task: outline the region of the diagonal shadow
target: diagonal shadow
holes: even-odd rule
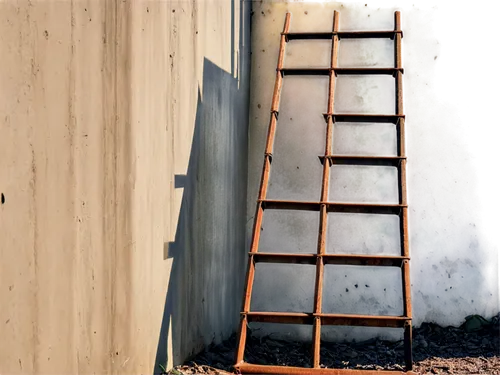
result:
[[[203,65],[203,80],[202,91],[198,88],[197,108],[190,156],[186,175],[175,175],[175,188],[183,188],[183,195],[174,242],[164,243],[164,258],[173,259],[155,360],[154,373],[161,373],[163,366],[179,364],[212,343],[216,344],[229,337],[237,328],[244,277],[246,237],[245,226],[246,222],[248,115],[248,47],[249,35],[248,20],[250,4],[241,0],[240,13],[239,55],[236,68],[232,62],[232,75],[205,58]],[[231,29],[234,34],[234,3],[231,2]],[[231,56],[234,56],[234,35],[231,44]]]

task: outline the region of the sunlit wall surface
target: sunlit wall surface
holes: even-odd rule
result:
[[[0,1],[0,196],[0,353],[0,372],[6,374],[153,374],[183,362],[187,357],[234,334],[238,322],[246,256],[244,252],[246,213],[250,3],[237,0],[59,1]]]

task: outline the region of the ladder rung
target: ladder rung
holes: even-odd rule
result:
[[[396,167],[400,164],[401,160],[406,159],[406,157],[394,156],[373,156],[351,155],[330,155],[325,157],[330,159],[331,164],[344,165],[359,165],[382,166],[394,166]],[[321,163],[323,163],[325,156],[320,156]]]
[[[329,75],[331,68],[282,68],[281,71],[284,75]]]
[[[250,252],[249,255],[252,256],[255,262],[270,263],[303,264],[315,265],[319,257],[323,258],[325,264],[348,265],[371,266],[391,266],[400,267],[405,260],[409,260],[409,258],[400,256],[376,255],[352,254],[303,254],[281,253],[274,253]]]
[[[326,204],[328,212],[368,213],[391,214],[399,214],[402,208],[407,207],[407,205],[397,204],[384,204],[362,203],[348,203],[326,202],[289,201],[283,200],[261,200],[264,209],[281,209],[315,211],[319,211],[321,204]]]
[[[333,32],[290,32],[288,33],[281,33],[281,35],[285,35],[288,41],[293,40],[304,40],[317,39],[322,40],[320,39],[326,40],[324,39],[331,40],[334,34]]]
[[[235,365],[234,367],[244,374],[262,374],[285,375],[362,375],[418,375],[412,371],[384,370],[349,369],[329,368],[310,368],[286,366],[264,365],[259,365],[242,362]]]
[[[311,313],[279,312],[248,312],[240,314],[247,316],[248,322],[278,323],[283,324],[313,324],[315,317],[320,317],[322,325],[334,325],[357,326],[384,327],[403,328],[407,322],[411,321],[411,318],[402,316],[383,316],[367,315],[345,314],[329,314],[321,313],[317,314]]]
[[[345,39],[349,38],[353,39],[376,38],[388,38],[393,39],[396,33],[401,32],[401,31],[390,30],[388,31],[352,31],[330,32],[304,32],[280,33],[287,37],[288,41],[293,40],[323,39],[331,39],[334,35],[338,35],[339,39]]]
[[[317,260],[318,256],[317,254],[307,254],[275,253],[249,252],[249,255],[254,257],[254,262],[265,263],[274,263],[297,264],[306,264],[315,265]]]
[[[313,324],[314,318],[313,313],[272,312],[250,312],[244,313],[240,313],[247,316],[247,321],[250,322],[276,323],[287,324]]]
[[[332,116],[333,122],[359,122],[366,123],[373,122],[377,123],[386,122],[397,125],[400,118],[404,118],[406,115],[402,115],[393,113],[324,113],[323,116],[325,119],[325,121],[328,121],[328,117]]]
[[[371,38],[388,38],[393,39],[397,32],[402,34],[402,31],[390,30],[385,30],[381,31],[346,31],[336,32],[340,39],[345,39],[350,38],[354,39]]]
[[[338,75],[360,75],[364,74],[369,75],[392,75],[399,71],[403,72],[403,68],[346,68],[334,68],[335,73]]]
[[[324,68],[287,68],[277,69],[285,75],[328,75],[332,69],[336,75],[394,75],[398,71],[404,72],[402,68]]]

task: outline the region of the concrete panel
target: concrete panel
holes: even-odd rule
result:
[[[246,195],[249,34],[249,6],[238,2],[82,1],[59,2],[37,1],[0,3],[0,135],[0,193],[4,195],[0,207],[0,301],[0,372],[13,374],[44,373],[159,373],[159,363],[171,367],[209,343],[228,337],[236,328],[241,295],[244,264]]]
[[[296,200],[300,199],[313,201],[319,199],[321,188],[322,167],[320,163],[316,163],[318,154],[325,148],[319,129],[324,129],[324,120],[321,114],[321,108],[325,108],[327,101],[327,95],[328,79],[324,77],[305,78],[291,76],[284,79],[283,95],[281,100],[280,121],[281,127],[277,130],[273,153],[273,168],[270,176],[268,196],[269,199],[285,199]],[[315,98],[310,108],[302,108],[302,104],[308,98]],[[290,154],[289,150],[294,150]]]
[[[481,7],[461,8],[443,2],[400,5],[389,1],[362,3],[265,2],[255,3],[252,31],[252,95],[250,105],[248,217],[247,236],[251,231],[252,215],[259,183],[280,38],[286,11],[292,12],[291,31],[331,31],[333,10],[340,10],[340,30],[392,30],[395,10],[402,10],[403,40],[404,91],[407,137],[411,264],[414,323],[433,322],[444,325],[460,325],[468,314],[477,314],[490,317],[499,311],[498,244],[495,224],[500,203],[498,197],[499,180],[494,172],[496,156],[495,136],[498,132],[492,124],[497,99],[498,75],[493,74],[497,53],[491,46],[495,43],[495,25],[493,5],[485,3]],[[280,150],[282,162],[274,161],[271,176],[279,176],[282,183],[271,185],[268,196],[274,199],[308,199],[319,193],[313,172],[323,151],[317,140],[324,136],[325,127],[311,126],[326,109],[313,86],[324,91],[323,85],[314,83],[317,78],[302,78],[304,82],[287,87],[289,77],[285,77],[281,105],[285,112],[289,105],[300,117],[280,115],[276,134],[287,131],[293,122],[293,131],[286,132],[286,142]],[[397,253],[399,246],[398,231],[393,220],[375,220],[369,215],[332,215],[329,220],[327,252],[385,254]],[[334,272],[325,276],[325,307],[335,313],[337,299],[342,294],[342,310],[370,313],[389,311],[382,302],[390,302],[391,311],[400,308],[395,297],[388,299],[386,282],[371,269],[354,269],[348,273]],[[372,167],[352,167],[336,166],[332,169],[330,200],[349,201],[392,202],[398,198],[392,168],[382,167],[381,175],[373,174]],[[394,113],[393,77],[359,77],[338,76],[335,109],[344,112]],[[336,124],[333,138],[334,152],[345,154],[394,155],[396,136],[393,125],[373,124]],[[392,66],[392,46],[386,42],[365,42],[340,41],[339,61],[342,66]],[[310,252],[316,248],[297,238],[307,229],[315,230],[311,223],[305,224],[301,216],[290,213],[276,225],[270,224],[265,212],[263,224],[285,233],[273,244],[273,252]],[[273,287],[275,296],[255,294],[251,303],[260,306],[266,299],[290,295],[289,289],[309,280],[299,267],[294,271],[295,283],[283,285],[272,273],[258,282]],[[309,66],[318,66],[325,56],[316,43],[309,51],[305,42],[286,55],[284,67],[300,65],[297,56],[303,56]],[[358,329],[346,331],[335,327],[324,332],[325,339],[363,339],[372,335],[397,338],[398,334],[375,329]],[[279,333],[304,339],[304,330],[290,328]],[[472,73],[471,64],[482,64],[484,74]],[[464,28],[484,30],[479,36],[463,32]],[[273,233],[265,233],[264,245],[269,244]],[[400,290],[399,281],[392,277],[390,284]],[[303,292],[303,301],[294,301],[299,305],[312,296]],[[272,332],[264,325],[258,335]],[[305,167],[308,178],[299,176]]]

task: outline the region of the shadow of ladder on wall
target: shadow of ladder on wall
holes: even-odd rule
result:
[[[403,113],[401,41],[402,37],[400,12],[395,12],[395,30],[383,31],[338,31],[339,13],[335,10],[332,32],[296,33],[289,32],[291,13],[287,13],[281,39],[264,162],[253,229],[241,318],[235,369],[242,373],[267,374],[320,374],[355,375],[412,374],[412,349],[411,306],[407,209],[405,139],[404,131],[405,117]],[[272,200],[266,199],[276,127],[278,120],[280,96],[284,75],[329,75],[328,109],[324,115],[326,123],[325,154],[319,158],[323,165],[321,200],[316,202]],[[384,316],[322,313],[323,273],[326,264],[344,265],[400,267],[402,274],[403,316]],[[320,365],[321,325],[391,327],[404,329],[404,345],[405,371],[382,371],[323,368]],[[329,212],[384,214],[399,215],[401,256],[336,254],[326,254],[326,243],[327,216]],[[317,265],[313,313],[267,312],[250,311],[250,303],[257,262]],[[244,362],[244,357],[247,334],[247,325],[252,322],[313,325],[312,350],[312,368],[252,364]],[[396,167],[398,172],[399,204],[336,203],[328,201],[330,167],[334,164],[384,166]],[[258,253],[258,246],[264,211],[269,209],[318,211],[320,215],[317,254]],[[395,114],[383,115],[355,114],[339,114],[334,112],[334,97],[336,76],[340,74],[357,75],[392,75],[395,79],[396,98],[395,103]],[[386,157],[368,156],[336,155],[332,151],[333,127],[336,122],[348,122],[391,123],[396,126],[397,138],[397,156]],[[337,68],[338,40],[346,38],[389,38],[394,40],[394,68]],[[324,39],[332,41],[330,68],[287,68],[283,67],[285,46],[288,41],[296,39]]]

